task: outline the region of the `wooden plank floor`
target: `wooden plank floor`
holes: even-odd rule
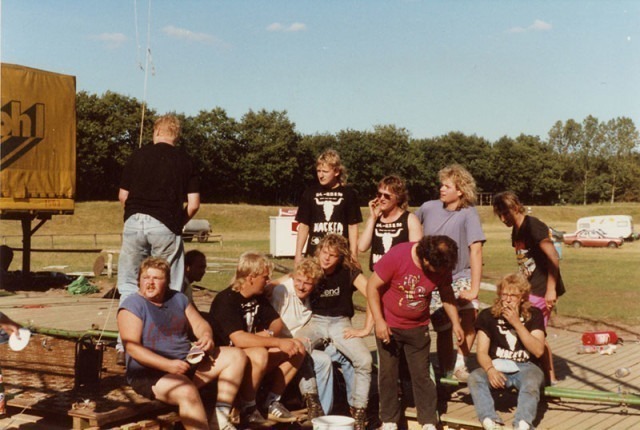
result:
[[[576,351],[580,343],[581,333],[550,327],[548,339],[554,354],[556,370],[560,380],[559,387],[598,390],[640,394],[640,343],[638,333],[634,339],[630,339],[612,355],[591,354],[579,355]],[[117,301],[86,297],[73,297],[62,294],[49,295],[24,293],[0,298],[0,309],[16,320],[32,326],[74,331],[82,331],[94,328],[116,330]],[[538,429],[640,429],[640,407],[554,399],[546,399],[542,403],[536,425]],[[472,428],[478,425],[471,399],[465,386],[458,389],[451,388],[452,396],[442,417],[453,428]],[[198,307],[203,311],[207,311],[214,294],[207,292],[198,292],[195,296]],[[504,405],[499,411],[504,420],[510,424],[513,419],[514,408]],[[627,377],[616,378],[615,371],[624,366],[631,372]],[[367,346],[375,350],[375,340],[371,336],[366,339]],[[353,325],[362,325],[363,314],[357,314]],[[433,335],[431,348],[435,353],[435,335]],[[3,359],[0,351],[0,364]]]

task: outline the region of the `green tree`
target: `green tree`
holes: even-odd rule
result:
[[[82,91],[76,95],[77,125],[77,192],[78,200],[111,200],[117,198],[121,172],[126,160],[137,147],[140,139],[140,120],[142,116],[141,104],[135,98],[127,97],[109,91],[100,96]],[[152,133],[150,127],[145,127],[143,141],[150,142]],[[148,118],[152,119],[155,113],[151,110],[146,113]]]
[[[640,136],[633,122],[630,118],[620,117],[607,122],[604,128],[604,137],[603,152],[606,159],[610,176],[610,203],[613,204],[616,198],[616,190],[628,185],[633,179],[632,175],[634,162],[632,155],[633,151],[638,147]]]
[[[249,202],[266,203],[288,204],[296,198],[297,185],[295,179],[299,169],[296,157],[300,136],[295,130],[295,125],[288,119],[286,111],[270,111],[262,110],[258,112],[250,111],[244,115],[239,124],[239,140],[242,157],[239,166],[240,180],[243,186],[244,193]]]
[[[184,146],[194,161],[199,173],[201,184],[201,197],[204,202],[237,202],[243,191],[243,185],[239,179],[240,160],[242,156],[237,122],[228,116],[224,110],[218,107],[209,111],[201,111],[194,117],[189,117],[184,120],[180,144]]]

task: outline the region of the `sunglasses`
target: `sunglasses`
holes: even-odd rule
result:
[[[383,198],[387,200],[390,200],[392,198],[392,194],[387,193],[377,192],[377,197],[379,198]]]

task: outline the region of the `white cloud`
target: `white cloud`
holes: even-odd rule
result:
[[[266,30],[272,32],[297,32],[306,30],[306,25],[303,23],[293,23],[286,27],[282,24],[277,22],[274,22],[266,27]]]
[[[127,38],[124,34],[120,33],[103,33],[99,34],[90,36],[92,40],[96,40],[104,42],[106,48],[111,49],[116,49],[120,47],[125,41],[126,43]]]
[[[201,43],[218,46],[226,48],[228,47],[228,44],[224,42],[212,35],[205,33],[200,33],[185,29],[173,26],[174,25],[168,25],[161,30],[170,37],[178,39]]]
[[[521,33],[533,31],[550,31],[552,28],[552,24],[546,22],[538,19],[536,19],[532,24],[525,28],[521,27],[513,27],[506,31],[509,33]]]
[[[275,22],[277,23],[273,23],[266,27],[267,31],[274,32],[283,31],[284,26],[283,28],[282,24]]]
[[[549,31],[552,29],[552,25],[541,20],[536,19],[533,24],[529,27],[530,30],[539,31]]]

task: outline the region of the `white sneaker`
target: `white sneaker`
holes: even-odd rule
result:
[[[514,430],[530,430],[531,428],[531,427],[528,423],[523,420],[520,420],[517,426],[514,426]]]
[[[422,426],[422,430],[437,430],[436,426],[432,424],[426,424]]]
[[[499,423],[491,419],[492,418],[486,417],[482,422],[482,426],[484,430],[502,430],[503,428],[502,424]]]
[[[383,423],[381,427],[380,426],[380,430],[398,430],[397,424],[396,423],[392,423],[386,422],[388,423]]]

